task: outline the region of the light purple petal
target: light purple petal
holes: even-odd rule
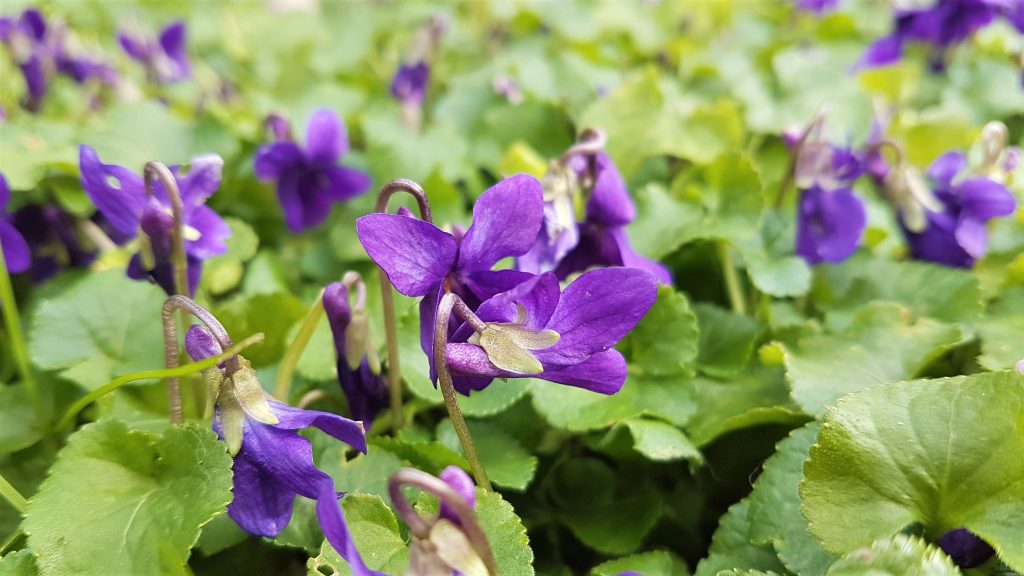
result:
[[[356,223],[359,239],[370,258],[385,271],[389,279],[398,291],[408,296],[422,296],[441,283],[454,266],[458,251],[454,238],[431,224],[414,218],[391,214],[375,213],[357,219]]]
[[[287,525],[291,519],[295,494],[288,486],[250,460],[246,452],[242,450],[234,460],[233,469],[233,500],[228,506],[228,514],[244,531],[257,536],[272,538],[277,536]]]
[[[364,427],[360,422],[354,421],[335,414],[312,410],[306,410],[293,407],[271,400],[271,408],[280,420],[277,428],[288,430],[295,430],[307,428],[313,426],[356,449],[363,452],[367,450]]]
[[[561,338],[553,348],[535,351],[535,356],[546,366],[550,364],[576,364],[591,355],[608,350],[630,331],[650,309],[657,297],[657,282],[654,276],[648,272],[633,268],[607,268],[590,271],[580,276],[565,289],[547,327],[559,333]]]
[[[31,251],[24,237],[7,221],[0,219],[0,245],[2,245],[3,255],[7,268],[10,273],[19,273],[28,269],[31,265]]]
[[[307,129],[307,139],[306,155],[310,162],[322,165],[333,165],[348,149],[348,140],[347,131],[343,123],[330,109],[319,109],[312,114]]]
[[[215,154],[206,154],[191,159],[187,176],[177,178],[183,203],[185,207],[186,214],[203,204],[218,188],[221,182],[224,162],[220,156]]]
[[[531,175],[519,174],[503,180],[489,189],[477,200],[473,210],[473,222],[463,238],[459,250],[458,269],[468,271],[489,269],[502,258],[522,255],[528,251],[534,243],[540,230],[543,217],[543,196],[541,183]]]
[[[481,304],[476,312],[479,317],[487,322],[515,322],[517,315],[517,304],[522,305],[527,314],[525,326],[538,330],[545,328],[559,303],[560,293],[558,280],[553,273],[546,273],[527,280],[510,290],[497,295]]]
[[[965,156],[959,152],[948,152],[935,159],[927,171],[927,176],[933,180],[942,187],[949,187],[956,175],[965,169],[967,164]]]
[[[881,38],[872,44],[863,55],[857,66],[861,68],[869,68],[885,66],[898,62],[903,57],[903,42],[901,37],[894,35]]]
[[[955,238],[958,245],[968,254],[973,258],[979,258],[983,256],[986,251],[988,235],[987,232],[987,227],[984,221],[961,214],[960,218],[955,230]]]
[[[185,340],[185,347],[188,354],[193,361],[197,361],[219,355],[223,352],[223,349],[209,331],[205,328],[199,325],[192,325],[187,332]]]
[[[200,206],[192,212],[186,224],[201,234],[197,240],[186,240],[186,251],[191,255],[203,261],[216,255],[223,254],[227,249],[226,240],[231,236],[231,231],[227,224],[217,213],[207,206]]]
[[[472,479],[467,473],[457,466],[448,466],[439,474],[439,478],[447,484],[465,500],[469,504],[471,508],[475,508],[476,500],[476,496],[475,485]],[[440,517],[459,524],[458,517],[449,505],[442,503],[440,507]]]
[[[325,173],[329,183],[329,196],[337,201],[346,201],[351,199],[364,193],[369,189],[371,182],[369,175],[357,169],[341,166],[336,166],[328,169]]]
[[[137,38],[125,32],[120,32],[116,35],[122,48],[129,57],[137,61],[146,61],[150,56],[149,48],[145,41]]]
[[[316,507],[318,519],[325,537],[335,549],[341,557],[347,561],[353,576],[386,576],[381,573],[368,569],[362,559],[348,530],[344,515],[332,480],[321,485]]]
[[[1012,215],[1016,208],[1016,202],[1014,197],[1004,185],[986,178],[970,178],[957,185],[956,190],[960,194],[962,210],[974,218],[983,220]]]
[[[522,377],[522,375],[517,375],[506,372],[498,368],[491,363],[487,354],[481,347],[466,343],[449,343],[446,348],[446,359],[453,376],[460,375],[491,377]],[[467,390],[459,390],[465,394]]]
[[[83,144],[80,148],[80,160],[81,182],[87,194],[102,214],[116,230],[127,237],[133,237],[137,234],[143,210],[147,202],[144,186],[142,178],[128,170],[118,166],[102,164],[94,149]]]
[[[304,163],[304,156],[302,151],[294,142],[278,142],[261,146],[257,152],[254,163],[254,171],[258,179],[263,182],[270,182],[279,180],[287,173],[301,168]]]
[[[544,372],[537,377],[553,382],[589,390],[597,393],[610,395],[617,393],[622,387],[627,377],[627,366],[625,360],[619,352],[613,349],[608,350],[592,355],[582,362],[576,364],[564,366],[545,366]]]

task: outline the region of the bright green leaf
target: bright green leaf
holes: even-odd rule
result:
[[[699,326],[699,349],[696,365],[701,372],[718,377],[730,376],[742,370],[747,363],[752,353],[755,341],[760,329],[757,321],[748,316],[736,314],[706,303],[700,303],[694,306]]]
[[[668,286],[661,285],[658,289],[658,296],[653,306],[635,328],[620,344],[618,348],[628,357],[632,368],[640,373],[654,375],[672,375],[685,374],[696,360],[698,348],[698,336],[697,319],[691,308],[685,295]]]
[[[891,538],[878,540],[869,547],[851,552],[835,562],[827,572],[827,576],[959,576],[963,573],[954,565],[950,558],[939,549],[929,546],[919,539],[903,535],[897,535]]]
[[[533,479],[538,463],[537,458],[525,450],[514,437],[486,421],[475,420],[468,423],[478,454],[490,480],[497,485],[519,491],[524,491]],[[440,422],[437,429],[437,440],[454,451],[462,453],[462,448],[451,422],[447,419]]]
[[[675,576],[689,576],[689,572],[684,562],[669,551],[651,551],[616,559],[600,564],[592,569],[590,576],[618,576],[621,572],[634,571],[644,575]]]
[[[785,569],[770,546],[753,544],[748,517],[749,499],[745,499],[733,505],[720,519],[719,525],[713,536],[708,556],[700,561],[695,572],[695,576],[716,576],[723,570],[748,570],[752,569],[785,573]]]
[[[345,496],[341,503],[352,539],[362,558],[369,569],[382,571],[386,574],[403,574],[409,562],[408,546],[399,533],[398,522],[391,510],[379,496],[354,493]],[[326,569],[332,569],[337,576],[351,575],[351,571],[347,563],[328,542],[324,540],[320,554],[307,562],[308,575],[313,576],[322,576]]]
[[[649,459],[656,461],[669,461],[681,459],[686,459],[698,462],[702,460],[701,454],[686,435],[676,427],[664,422],[641,418],[632,418],[625,421],[625,425],[629,428],[634,440],[634,448]]]

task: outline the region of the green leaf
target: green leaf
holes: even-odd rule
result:
[[[130,430],[120,422],[108,420],[87,425],[72,435],[38,492],[30,501],[24,525],[30,549],[42,551],[38,564],[42,575],[187,574],[186,562],[202,526],[225,508],[231,499],[232,461],[212,430],[193,426],[167,428],[163,436]]]
[[[273,363],[281,358],[288,343],[286,339],[290,328],[307,314],[307,306],[292,295],[281,293],[261,294],[249,297],[236,297],[219,310],[218,317],[231,336],[239,338],[260,332],[264,333],[265,339],[259,346],[255,346],[246,351],[245,357],[251,361],[254,366],[265,366]]]
[[[359,454],[346,460],[347,449],[338,442],[332,441],[317,461],[318,468],[333,476],[337,490],[352,493],[373,494],[383,498],[387,497],[387,482],[389,477],[404,465],[401,459],[386,450],[370,450],[365,454]]]
[[[28,408],[32,404],[22,384],[16,385],[0,385],[0,455],[18,451],[31,445],[40,439],[41,435],[34,411]]]
[[[659,285],[657,299],[652,307],[629,335],[619,344],[618,349],[626,355],[633,369],[639,373],[653,375],[674,375],[687,373],[697,357],[698,347],[698,337],[697,318],[693,312],[685,295],[669,286]]]
[[[909,309],[890,303],[872,303],[855,312],[849,329],[839,334],[818,334],[802,338],[795,348],[785,347],[785,362],[794,400],[809,414],[819,415],[825,412],[826,407],[845,395],[879,383],[890,382],[912,378],[944,352],[964,341],[965,337],[960,328],[921,317],[913,322]]]
[[[436,475],[445,467],[454,465],[466,470],[470,469],[468,463],[462,455],[441,443],[434,441],[420,441],[408,440],[390,437],[375,437],[367,440],[371,447],[388,451],[417,468]]]
[[[803,464],[818,434],[819,424],[815,421],[792,432],[789,437],[779,443],[775,454],[766,461],[749,498],[750,504],[748,516],[752,541],[758,544],[768,544],[773,546],[779,558],[792,573],[810,576],[822,576],[836,558],[824,551],[818,541],[808,530],[807,521],[800,512],[799,485],[803,478]]]
[[[684,562],[672,553],[667,551],[651,551],[613,560],[601,564],[591,569],[590,576],[618,576],[621,572],[633,571],[644,575],[675,576],[689,576],[689,572]]]
[[[698,356],[696,362],[697,367],[701,372],[718,377],[726,377],[740,372],[746,365],[752,353],[755,342],[760,329],[758,322],[748,316],[734,313],[710,304],[700,303],[694,306],[699,326],[699,337]]]
[[[1024,569],[1024,520],[1019,511],[1024,497],[1024,431],[1020,412],[1024,401],[1024,377],[1013,371],[881,385],[844,398],[828,415],[804,469],[805,479],[801,485],[802,511],[810,523],[810,530],[830,553],[842,554],[902,531],[911,526],[920,526],[926,539],[933,541],[951,529],[966,528],[991,544],[1004,562],[1017,571]]]
[[[165,294],[157,285],[128,279],[122,270],[112,269],[90,275],[57,297],[42,302],[34,314],[30,339],[30,351],[33,362],[40,367],[48,370],[65,369],[64,375],[90,391],[106,383],[116,375],[158,368],[164,365],[161,314]]]
[[[685,434],[676,427],[664,422],[641,418],[631,418],[624,422],[629,429],[634,441],[634,448],[650,460],[659,461],[668,461],[686,459],[696,462],[702,461],[702,455]]]
[[[482,464],[489,478],[494,484],[518,491],[524,491],[533,479],[538,463],[537,458],[525,450],[516,439],[501,429],[485,421],[475,420],[467,423]],[[462,448],[451,422],[446,419],[437,424],[437,440],[454,451],[462,454]]]
[[[0,576],[37,576],[39,572],[34,554],[28,549],[24,549],[10,553],[0,558]]]
[[[784,297],[801,296],[807,293],[811,286],[812,273],[810,268],[802,258],[793,255],[777,256],[770,254],[762,249],[756,249],[745,246],[742,252],[751,280],[760,291],[776,297]]]
[[[408,546],[400,534],[397,521],[392,511],[379,496],[353,493],[345,496],[341,503],[352,539],[364,562],[369,569],[382,571],[386,574],[401,574],[405,572],[409,562]],[[333,573],[339,576],[348,575],[352,573],[347,563],[328,542],[324,541],[319,555],[308,560],[307,567],[309,576],[321,576],[326,573],[325,569],[333,569]]]
[[[259,246],[259,238],[251,226],[237,218],[227,217],[223,219],[231,230],[231,234],[227,240],[227,251],[223,254],[215,256],[204,262],[202,280],[202,286],[214,294],[223,294],[237,287],[241,281],[244,270],[243,263],[254,257]]]
[[[510,504],[498,492],[487,492],[477,487],[475,513],[494,555],[500,574],[531,576],[534,574],[533,563],[534,557],[525,528]],[[438,515],[439,506],[436,499],[421,492],[415,504],[415,509],[422,515]]]
[[[776,572],[770,571],[763,571],[754,569],[748,570],[741,570],[731,569],[729,570],[725,570],[718,572],[717,576],[779,576]]]
[[[718,528],[713,535],[708,557],[701,560],[695,572],[695,576],[716,576],[722,571],[733,569],[738,571],[750,570],[772,571],[785,574],[785,569],[770,546],[753,544],[748,517],[749,499],[744,499],[730,507],[728,511],[720,519]]]
[[[827,576],[959,576],[963,573],[953,563],[950,558],[939,549],[929,546],[920,539],[904,535],[897,535],[891,538],[878,540],[869,547],[851,552],[835,562],[827,572]]]
[[[682,238],[669,237],[660,240],[678,245],[700,239],[720,239],[735,243],[757,238],[765,204],[761,174],[749,156],[741,153],[730,153],[703,167],[696,167],[681,172],[672,180],[671,195],[674,202],[689,208],[680,212],[686,224]]]
[[[978,360],[983,367],[990,370],[1003,370],[1013,368],[1017,362],[1024,358],[1024,300],[1024,287],[1017,287],[1004,292],[1001,299],[987,311],[979,326],[982,343],[982,353]]]
[[[471,392],[470,396],[466,397],[460,395],[458,398],[461,409],[464,415],[477,417],[490,416],[500,413],[509,408],[527,393],[533,379],[521,379],[517,378],[504,381],[496,379],[487,387],[483,390]],[[439,390],[435,394],[440,395]]]
[[[337,376],[336,351],[335,353],[333,334],[329,323],[325,317],[319,321],[298,362],[296,368],[297,373],[305,379],[316,382],[337,382]],[[300,328],[301,323],[296,323],[289,332],[288,343],[292,341]]]

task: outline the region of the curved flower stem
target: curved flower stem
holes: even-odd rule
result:
[[[262,342],[264,338],[263,333],[257,333],[245,339],[236,345],[227,349],[221,354],[173,368],[132,373],[120,376],[76,401],[65,413],[56,427],[59,431],[70,424],[80,411],[103,396],[129,383],[141,380],[175,378],[201,372],[238,355],[242,351],[252,345]]]
[[[275,383],[274,396],[282,402],[288,403],[289,392],[295,370],[303,352],[308,344],[320,320],[324,315],[324,310],[322,298],[323,294],[322,289],[304,319],[297,334],[286,351],[279,366]]]
[[[402,409],[402,386],[396,323],[392,290],[393,286],[384,271],[380,268],[380,279],[387,351],[388,355],[388,378],[390,394],[390,404],[393,430],[397,432],[404,424]],[[422,220],[432,224],[432,219],[429,202],[423,189],[417,183],[404,179],[396,179],[387,184],[379,191],[375,207],[375,212],[386,212],[390,198],[397,192],[407,192],[416,199]]]
[[[168,298],[163,305],[162,316],[164,336],[165,364],[168,369],[178,368],[179,362],[179,348],[177,334],[177,327],[174,311],[181,310],[190,313],[204,323],[224,351],[232,348],[232,341],[223,326],[209,311],[195,303],[191,298],[181,295],[175,295]],[[167,378],[169,407],[171,422],[175,424],[183,423],[182,401],[178,377]],[[232,356],[225,360],[225,375],[229,376],[239,369],[240,364],[236,356]]]
[[[448,326],[452,311],[459,299],[455,294],[446,293],[440,301],[436,314],[434,330],[434,360],[439,383],[448,413],[477,483],[488,492],[493,490],[484,468],[479,460],[470,432],[459,406],[446,356]]]
[[[9,481],[0,474],[0,495],[15,508],[18,513],[24,513],[28,503],[27,501]]]
[[[728,296],[732,310],[738,314],[742,315],[746,315],[746,301],[741,282],[733,262],[730,247],[727,242],[720,242],[718,245],[718,253],[723,272],[724,279]]]
[[[402,493],[401,488],[406,485],[415,487],[433,495],[456,514],[460,527],[492,576],[497,576],[499,572],[491,548],[471,506],[451,487],[441,479],[416,469],[402,468],[390,477],[388,483],[388,492],[394,508],[410,528],[410,532],[418,539],[428,539],[432,526],[416,512]]]
[[[558,161],[563,166],[568,164],[572,157],[579,154],[594,155],[602,151],[606,144],[606,135],[600,130],[592,128],[586,128],[581,133],[576,143],[575,143],[563,152]]]
[[[146,163],[143,173],[147,196],[153,196],[153,183],[158,178],[163,185],[168,197],[171,207],[173,222],[172,237],[172,262],[174,269],[174,277],[175,293],[183,295],[189,295],[189,288],[187,270],[187,259],[185,250],[184,227],[184,208],[180,193],[175,177],[165,165],[159,162],[151,161]]]
[[[47,416],[31,366],[30,359],[10,278],[9,272],[3,254],[3,248],[0,244],[0,301],[7,333],[11,341],[11,350],[26,392],[33,405],[38,421],[40,425]]]

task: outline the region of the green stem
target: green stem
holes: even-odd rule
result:
[[[451,293],[446,293],[442,298],[438,306],[435,322],[434,347],[434,354],[435,366],[439,383],[447,410],[468,462],[478,485],[487,491],[493,491],[492,487],[482,464],[479,460],[471,434],[460,409],[446,357],[447,337],[448,326],[452,311],[456,304],[457,296]]]
[[[16,488],[12,485],[0,474],[0,495],[6,500],[20,513],[24,513],[25,509],[27,506],[27,500],[18,492]]]
[[[322,296],[323,292],[321,291],[304,319],[298,332],[283,356],[278,369],[275,386],[274,396],[282,402],[289,403],[289,393],[294,373],[301,356],[312,336],[324,312]]]
[[[11,341],[11,348],[22,382],[35,410],[38,421],[40,425],[46,417],[46,412],[42,403],[37,384],[32,371],[27,347],[21,325],[20,318],[6,262],[3,255],[3,248],[0,244],[0,303],[2,307],[8,335]]]
[[[746,315],[746,299],[741,282],[733,262],[730,247],[727,242],[721,242],[718,246],[718,252],[728,296],[732,310],[738,314]]]
[[[131,373],[116,378],[105,385],[91,392],[74,403],[65,413],[57,425],[57,430],[62,429],[70,425],[79,412],[93,402],[105,395],[129,383],[140,380],[157,379],[170,379],[198,373],[215,366],[224,361],[235,357],[242,351],[252,345],[261,342],[264,337],[262,333],[257,333],[247,338],[238,344],[233,346],[221,354],[177,367]]]

